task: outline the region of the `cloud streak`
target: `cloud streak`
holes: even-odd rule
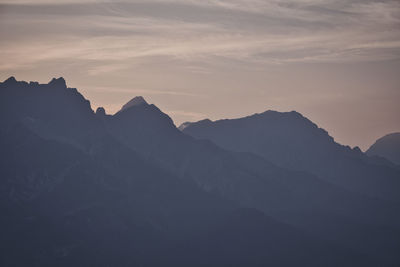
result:
[[[0,69],[21,67],[46,61],[74,57],[81,60],[106,60],[119,61],[118,66],[128,65],[128,61],[138,57],[164,56],[177,58],[181,60],[190,60],[220,57],[267,64],[302,62],[372,61],[396,59],[400,57],[400,3],[395,1],[378,2],[370,1],[328,1],[292,1],[180,1],[155,1],[120,3],[90,1],[80,4],[69,2],[54,4],[47,3],[37,4],[27,1],[23,4],[3,4],[1,33],[7,41],[0,43],[2,58],[8,59],[0,65]],[[30,40],[14,45],[13,40]],[[16,66],[8,65],[12,61]],[[49,41],[42,43],[43,38]]]

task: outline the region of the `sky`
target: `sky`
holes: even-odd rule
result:
[[[71,0],[0,0],[0,81],[14,75],[19,80],[47,82],[54,77],[65,77],[68,86],[76,88],[91,102],[93,110],[102,105],[110,115],[135,96],[140,95],[172,117],[177,126],[186,121],[195,121],[206,118],[217,119],[242,117],[267,110],[288,111],[296,110],[326,130],[339,142],[345,145],[358,146],[365,151],[378,137],[400,130],[400,1],[346,0],[147,0],[120,1]]]

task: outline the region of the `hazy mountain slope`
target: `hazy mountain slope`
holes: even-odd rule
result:
[[[398,193],[400,189],[400,171],[392,166],[375,162],[366,156],[358,149],[353,149],[338,144],[323,130],[297,112],[283,113],[272,111],[262,113],[239,119],[212,121],[206,120],[195,123],[187,123],[181,127],[183,132],[199,139],[209,139],[221,147],[235,151],[251,152],[261,156],[274,163],[291,169],[308,171],[329,182],[343,187],[349,190],[384,199],[392,200],[398,202],[400,198]]]
[[[164,250],[182,240],[190,239],[192,233],[206,229],[211,224],[215,224],[235,207],[231,204],[201,191],[194,184],[178,179],[141,159],[128,149],[118,148],[118,144],[105,140],[96,153],[85,154],[69,145],[43,139],[25,129],[18,128],[6,135],[1,135],[0,169],[1,177],[1,220],[2,251],[0,258],[2,266],[23,265],[33,262],[38,265],[70,265],[81,264],[85,262],[97,265],[134,264],[155,263],[153,255],[164,256]]]
[[[392,207],[387,204],[347,192],[310,174],[290,171],[273,165],[261,157],[246,153],[234,153],[222,149],[208,141],[197,141],[176,129],[169,117],[154,106],[141,101],[133,101],[124,110],[113,116],[105,115],[101,110],[95,115],[88,102],[75,90],[66,87],[61,78],[47,85],[29,84],[10,79],[0,85],[1,153],[1,213],[5,214],[1,229],[3,237],[1,261],[10,265],[35,261],[39,265],[75,265],[82,262],[92,265],[162,265],[166,262],[190,265],[200,257],[203,262],[229,264],[237,259],[245,265],[254,264],[254,258],[262,265],[274,264],[278,261],[291,266],[285,255],[293,255],[293,260],[304,266],[320,266],[324,259],[335,259],[336,265],[364,265],[366,260],[374,266],[373,258],[386,265],[396,261],[393,242],[398,240],[396,231],[397,218]],[[241,205],[256,208],[297,227],[286,225],[264,216],[237,216],[234,210]],[[252,254],[245,248],[249,245],[264,254]],[[213,238],[201,239],[202,234],[211,233]],[[336,240],[338,245],[331,245],[325,238]],[[220,249],[208,250],[216,241]],[[318,238],[312,237],[303,229],[311,230]],[[394,230],[388,233],[382,232],[381,227]],[[354,237],[347,237],[350,231],[354,231]],[[324,258],[316,258],[315,250]],[[228,237],[236,237],[235,243]],[[368,228],[362,222],[368,222]]]
[[[383,157],[391,161],[396,164],[400,165],[400,133],[393,133],[384,136],[378,139],[366,152],[367,155],[372,156],[378,156]]]
[[[259,156],[246,153],[234,153],[221,149],[210,142],[205,140],[196,140],[181,133],[173,124],[171,119],[154,105],[150,105],[142,101],[130,101],[139,103],[121,111],[112,116],[105,116],[101,115],[110,133],[123,143],[145,155],[184,179],[192,179],[203,188],[248,207],[253,207],[264,211],[278,219],[307,230],[322,237],[331,239],[345,244],[350,247],[357,248],[363,247],[362,251],[381,256],[385,254],[384,258],[396,258],[397,253],[393,253],[393,249],[399,245],[399,219],[396,212],[398,205],[393,205],[386,202],[361,196],[357,193],[351,193],[339,187],[304,172],[291,171],[277,167]],[[394,232],[386,233],[381,230],[386,228],[393,228]],[[385,235],[384,241],[380,238]]]
[[[186,249],[198,251],[200,256],[197,262],[197,266],[264,266],[262,262],[267,262],[269,266],[349,266],[361,264],[370,265],[376,264],[364,255],[348,253],[335,253],[339,250],[335,245],[330,245],[331,253],[327,254],[324,250],[315,246],[315,240],[307,242],[302,241],[304,237],[303,233],[297,231],[287,225],[283,225],[260,212],[252,209],[241,209],[234,212],[223,220],[214,228],[212,228],[207,232],[191,243],[185,244],[184,255],[186,255]],[[190,262],[190,258],[185,256],[179,260],[184,263]],[[308,255],[311,250],[314,256],[311,262],[308,258]],[[284,246],[287,249],[282,250],[280,246]],[[257,231],[261,228],[265,229],[265,231]],[[226,242],[232,245],[226,246]],[[225,258],[224,255],[231,255]],[[245,246],[239,245],[244,243]],[[289,238],[290,242],[286,242]]]
[[[11,80],[0,85],[1,102],[0,153],[0,212],[2,216],[0,223],[1,246],[0,261],[1,266],[69,266],[74,265],[119,266],[144,265],[148,266],[183,265],[196,265],[199,261],[213,266],[227,265],[240,259],[240,265],[270,265],[278,262],[283,266],[291,266],[286,255],[292,255],[292,261],[304,266],[319,266],[323,263],[336,263],[343,266],[348,264],[362,266],[373,261],[368,257],[304,233],[300,230],[276,221],[264,215],[238,217],[237,205],[200,189],[191,179],[178,178],[158,165],[149,156],[145,159],[130,148],[124,146],[105,131],[100,117],[94,115],[86,101],[73,90],[65,87],[20,83]],[[205,233],[217,231],[215,238],[201,238]],[[259,254],[251,254],[248,248],[249,243],[256,248]],[[220,250],[209,250],[210,245],[216,242]],[[321,258],[315,257],[315,252],[325,257]],[[238,236],[233,244],[231,236]],[[235,226],[219,228],[227,224]],[[233,255],[225,252],[238,252]],[[62,101],[54,104],[57,99]]]
[[[343,190],[323,181],[312,175],[302,172],[296,172],[277,167],[258,156],[242,153],[234,153],[222,149],[207,141],[198,141],[180,132],[174,125],[171,119],[159,110],[156,106],[142,103],[119,112],[113,116],[103,117],[110,134],[114,136],[120,141],[148,158],[153,160],[183,178],[193,180],[207,191],[216,193],[247,206],[260,208],[272,212],[280,210],[289,210],[341,209],[333,199],[339,198],[352,204],[354,197]]]

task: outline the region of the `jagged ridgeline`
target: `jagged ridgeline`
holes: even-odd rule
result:
[[[63,78],[54,79],[47,84],[21,82],[12,77],[0,84],[0,211],[2,215],[0,231],[1,241],[0,266],[395,266],[400,264],[398,249],[400,245],[400,167],[381,157],[369,157],[360,151],[338,144],[323,130],[297,112],[285,113],[270,111],[235,120],[209,121],[186,123],[177,130],[170,117],[141,97],[134,97],[114,115],[108,115],[103,107],[93,111],[89,102],[75,88],[68,88]]]

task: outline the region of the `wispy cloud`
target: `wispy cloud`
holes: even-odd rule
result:
[[[117,3],[99,1],[88,1],[79,4],[72,1],[54,4],[49,1],[42,1],[39,8],[36,1],[22,1],[12,5],[8,4],[1,7],[3,15],[0,31],[6,41],[0,42],[2,61],[0,69],[21,67],[49,60],[57,60],[74,57],[78,60],[110,60],[119,62],[109,67],[102,66],[88,72],[94,74],[129,66],[129,61],[138,57],[165,56],[177,58],[181,60],[188,59],[222,57],[261,63],[322,62],[380,60],[400,58],[400,3],[396,1],[328,1],[309,0],[285,1],[281,0],[269,1],[250,0],[216,1],[188,1],[172,0],[154,1]],[[14,43],[14,39],[25,42]]]
[[[103,92],[107,93],[123,93],[131,95],[138,95],[142,94],[149,95],[165,95],[176,96],[195,97],[204,97],[204,96],[192,93],[190,93],[182,91],[176,91],[167,89],[165,90],[140,89],[132,88],[109,87],[100,86],[86,86],[85,89],[89,91]]]

